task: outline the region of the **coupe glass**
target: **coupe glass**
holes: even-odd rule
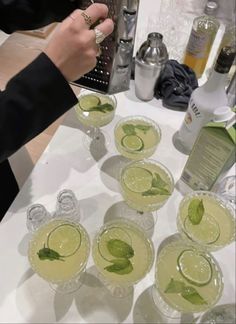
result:
[[[98,232],[93,242],[92,254],[96,266],[99,271],[101,280],[112,296],[119,297],[125,297],[131,293],[135,284],[145,277],[152,267],[154,259],[154,252],[153,243],[135,223],[124,219],[116,219],[118,220],[106,223]]]
[[[151,159],[146,159],[142,160],[129,162],[121,171],[120,180],[121,193],[128,207],[122,211],[123,216],[129,217],[146,231],[149,231],[154,226],[156,219],[156,210],[160,209],[167,201],[174,189],[174,182],[173,177],[168,169],[161,163]]]
[[[150,157],[152,155],[153,155],[161,139],[161,132],[160,128],[157,123],[150,119],[146,117],[142,116],[129,116],[131,117],[122,118],[117,124],[114,131],[115,143],[117,149],[120,154],[125,157],[132,160],[138,160]]]
[[[89,149],[93,141],[96,150],[100,150],[105,144],[106,148],[110,144],[110,140],[109,135],[105,132],[100,130],[100,127],[104,126],[108,124],[114,119],[117,103],[115,95],[104,94],[93,92],[83,89],[80,93],[78,97],[78,103],[75,107],[76,114],[79,121],[84,125],[89,127],[86,132],[86,135],[83,142],[84,142],[87,149]]]
[[[56,211],[53,217],[49,217],[44,206],[40,205],[40,210],[38,204],[32,206],[28,209],[27,222],[27,226],[32,234],[28,250],[28,258],[32,268],[36,273],[50,284],[51,288],[60,293],[71,293],[77,290],[81,284],[81,276],[85,269],[89,255],[90,249],[90,242],[88,234],[84,227],[78,222],[79,218],[78,205],[75,213],[71,212],[74,210],[75,204],[71,204],[70,198],[77,199],[71,190],[64,190],[59,193],[57,198]],[[37,213],[29,213],[34,210],[37,206]],[[41,222],[36,222],[39,218]]]
[[[219,305],[215,307],[203,314],[200,321],[201,324],[235,324],[236,322],[236,304],[225,304],[223,305]]]
[[[180,203],[177,218],[177,226],[180,233],[185,240],[197,243],[207,249],[212,251],[220,249],[234,241],[236,237],[236,227],[234,211],[230,203],[216,194],[208,191],[195,191],[185,196]]]
[[[188,244],[182,240],[172,240],[172,242],[166,242],[158,252],[156,261],[155,276],[155,285],[153,289],[153,295],[154,301],[157,307],[165,316],[173,318],[180,318],[181,314],[200,313],[212,308],[218,301],[221,296],[223,288],[223,282],[222,273],[217,263],[211,254],[199,248],[199,246],[192,244]]]

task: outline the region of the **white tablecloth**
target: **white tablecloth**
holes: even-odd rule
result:
[[[150,294],[154,279],[154,266],[148,275],[139,283],[135,286],[133,295],[123,299],[112,298],[96,277],[96,271],[91,255],[88,264],[85,284],[74,294],[64,296],[54,292],[45,281],[40,278],[31,270],[27,257],[27,251],[29,236],[26,226],[26,208],[33,203],[43,203],[50,212],[54,211],[56,195],[60,190],[66,188],[72,189],[79,199],[82,215],[81,221],[93,239],[95,233],[104,222],[116,216],[123,201],[119,191],[119,185],[117,179],[117,173],[121,159],[114,146],[113,137],[114,126],[120,118],[130,115],[144,115],[153,119],[160,125],[162,132],[162,139],[155,153],[152,158],[158,160],[167,166],[173,174],[175,181],[178,180],[187,157],[175,149],[172,143],[172,136],[180,126],[183,118],[183,112],[170,110],[162,107],[161,102],[155,99],[149,103],[140,102],[134,95],[132,90],[117,95],[118,105],[115,118],[112,123],[104,128],[111,138],[111,144],[107,151],[101,151],[97,154],[91,153],[84,148],[83,141],[84,132],[82,126],[77,122],[73,109],[67,114],[64,125],[60,126],[56,133],[0,225],[0,323],[118,323],[122,322],[131,323],[140,323],[163,322],[155,308]],[[182,196],[176,189],[168,203],[157,212],[157,220],[152,236],[156,251],[163,239],[177,232],[176,223],[177,208]],[[214,254],[222,269],[225,285],[219,304],[235,303],[235,245],[232,244]]]

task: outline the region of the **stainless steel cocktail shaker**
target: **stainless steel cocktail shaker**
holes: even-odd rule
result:
[[[168,59],[168,54],[167,49],[163,41],[163,36],[159,33],[154,32],[149,34],[147,39],[141,46],[136,55],[135,60],[135,92],[137,97],[142,100],[147,101],[151,100],[154,96],[154,89],[159,76],[166,63]]]

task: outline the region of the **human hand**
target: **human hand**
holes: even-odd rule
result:
[[[97,63],[97,56],[99,52],[99,48],[96,42],[96,38],[94,30],[89,26],[102,19],[103,21],[95,27],[107,37],[110,33],[111,34],[114,28],[113,20],[107,18],[108,12],[107,5],[96,3],[90,6],[84,11],[77,9],[68,17],[62,22],[55,34],[48,44],[44,51],[44,52],[58,68],[66,79],[68,81],[75,81],[94,68]],[[83,12],[89,17],[91,17],[89,24],[81,14]]]

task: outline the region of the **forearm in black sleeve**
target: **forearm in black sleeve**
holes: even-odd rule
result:
[[[54,121],[77,103],[77,99],[70,86],[61,73],[44,53],[41,53],[34,61],[9,81],[4,91],[0,92],[0,162],[9,157],[23,145],[45,129]]]
[[[34,29],[41,27],[53,22],[63,20],[67,16],[74,10],[80,6],[80,0],[15,0],[0,0],[0,28],[6,33],[11,33],[17,30],[21,30]]]

